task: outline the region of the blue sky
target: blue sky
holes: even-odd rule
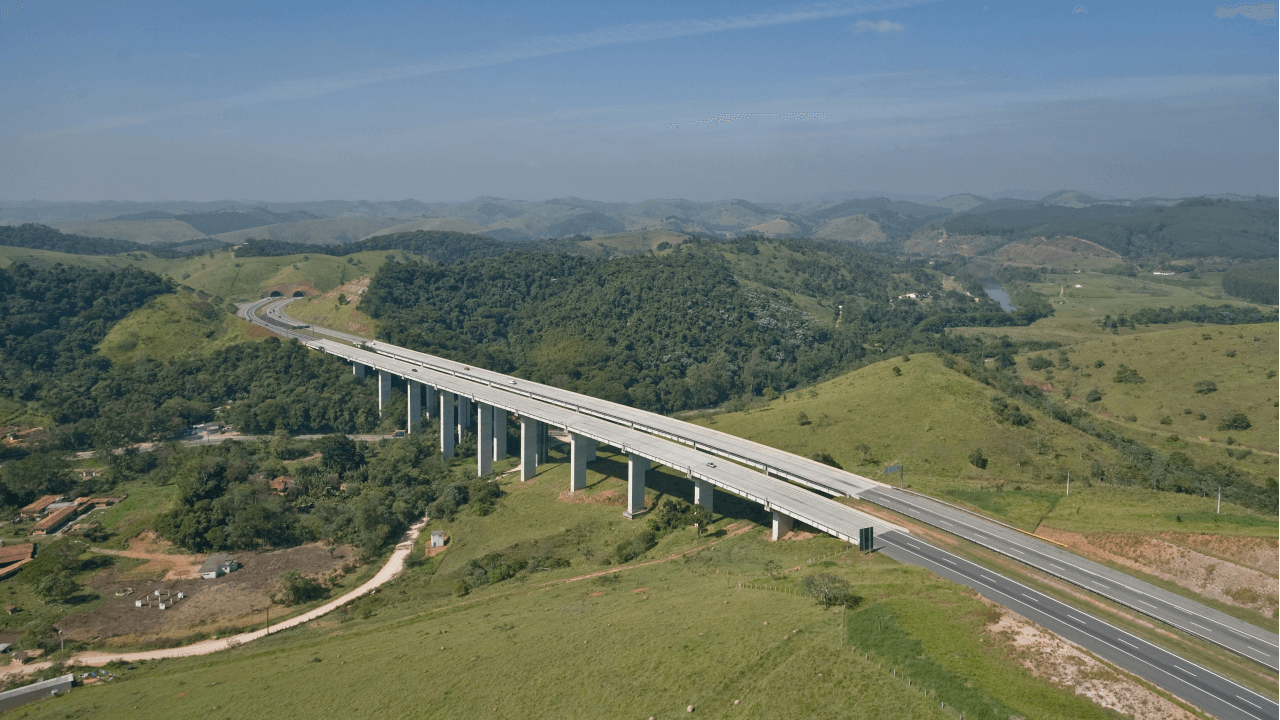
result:
[[[794,201],[839,193],[896,193],[935,197],[966,191],[989,195],[1076,189],[1117,197],[1176,196],[1223,192],[1277,195],[1277,34],[1275,4],[1224,7],[1221,3],[768,2],[638,3],[571,2],[359,3],[80,3],[0,0],[0,198],[11,200],[416,199],[449,202],[484,195],[537,200],[566,196],[629,201],[658,197]]]

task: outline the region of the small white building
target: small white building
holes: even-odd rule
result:
[[[239,569],[239,564],[232,558],[225,554],[215,554],[208,557],[201,567],[200,570],[201,577],[205,579],[213,579],[232,572]]]
[[[443,530],[432,530],[430,538],[430,548],[437,548],[445,546],[445,535]]]

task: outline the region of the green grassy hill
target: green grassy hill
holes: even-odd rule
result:
[[[1042,718],[1106,718],[1114,715],[1072,692],[1031,676],[1008,636],[989,629],[1000,616],[967,591],[918,568],[904,567],[881,555],[861,555],[828,538],[772,543],[725,497],[725,516],[701,538],[681,527],[621,572],[599,575],[618,566],[600,562],[618,540],[634,535],[645,523],[622,520],[619,507],[602,502],[568,503],[559,498],[567,483],[566,467],[560,457],[530,483],[502,481],[508,493],[488,516],[464,515],[443,526],[451,538],[446,553],[407,571],[398,581],[322,620],[215,656],[143,663],[117,671],[122,679],[14,710],[16,719],[86,715],[155,718],[194,713],[210,717],[241,717],[271,706],[272,717],[409,716],[425,712],[435,718],[673,717],[692,705],[698,715],[753,718],[810,717],[939,718],[1015,715]],[[452,589],[460,569],[492,552],[523,558],[550,549],[570,562],[566,568],[517,575],[457,597]],[[851,613],[825,609],[798,593],[801,576],[824,571],[846,578],[865,601]],[[610,468],[622,463],[603,453],[590,480],[595,495],[626,485]],[[691,493],[684,479],[655,472],[654,484],[677,496]],[[797,569],[770,581],[766,566]]]
[[[905,362],[900,356],[870,365],[805,391],[793,392],[756,409],[696,420],[712,427],[808,457],[818,453],[828,453],[847,470],[878,478],[882,465],[905,464],[907,482],[920,486],[925,478],[948,481],[973,482],[995,479],[1031,481],[1049,478],[1060,468],[1084,472],[1095,458],[1111,461],[1111,451],[1079,432],[1030,410],[1036,421],[1024,428],[998,422],[990,400],[994,390],[943,366],[935,355],[915,355]],[[973,449],[980,449],[989,461],[985,471],[972,465],[968,458]],[[858,445],[869,447],[864,457]]]
[[[98,352],[116,362],[133,359],[141,355],[160,361],[191,355],[211,353],[232,344],[248,340],[263,333],[251,333],[252,327],[227,312],[225,307],[216,307],[206,301],[184,291],[155,297],[147,306],[135,311],[114,326],[98,346]]]
[[[1057,389],[1074,388],[1069,404],[1161,437],[1176,435],[1190,454],[1219,462],[1235,463],[1236,459],[1228,455],[1227,437],[1261,452],[1243,462],[1242,468],[1275,476],[1277,440],[1277,345],[1280,333],[1274,324],[1191,327],[1089,341],[1070,347],[1071,369],[1051,367],[1033,373],[1026,365],[1033,354],[1056,360],[1056,353],[1036,353],[1018,358],[1023,376],[1051,382]],[[1223,417],[1237,412],[1245,414],[1253,426],[1247,429],[1218,429]],[[1143,382],[1115,382],[1121,364],[1136,370]],[[1100,401],[1087,402],[1087,392],[1096,388],[1104,395]],[[1212,382],[1213,392],[1196,392],[1197,383]]]
[[[1086,477],[1094,459],[1106,464],[1117,461],[1112,447],[1027,407],[1021,408],[1035,420],[1024,428],[998,422],[991,400],[994,390],[947,368],[933,355],[915,355],[908,361],[896,358],[870,365],[804,391],[791,393],[757,409],[698,418],[694,422],[804,456],[827,453],[849,471],[886,482],[897,483],[897,476],[882,475],[883,466],[903,464],[905,484],[928,494],[960,501],[1032,531],[1042,523],[1078,531],[1158,532],[1173,531],[1275,536],[1274,519],[1224,502],[1224,512],[1265,524],[1221,522],[1200,515],[1214,511],[1213,499],[1136,488],[1093,485]],[[986,469],[976,468],[968,458],[978,448],[987,459]],[[1074,480],[1068,501],[1061,471],[1070,471]],[[1175,515],[1187,515],[1187,522],[1177,521]]]

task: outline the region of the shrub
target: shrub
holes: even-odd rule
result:
[[[1224,414],[1218,426],[1218,430],[1246,430],[1252,427],[1250,420],[1243,413],[1236,412]]]
[[[1096,368],[1101,368],[1105,366],[1105,362],[1101,359],[1099,359],[1094,362],[1093,366]]]
[[[808,426],[811,422],[806,412],[802,411],[797,414],[797,421],[800,426]]]
[[[840,605],[845,606],[855,606],[861,602],[862,598],[854,593],[848,581],[830,573],[818,573],[804,578],[803,583],[803,590],[805,594],[811,596],[821,605],[828,607]]]
[[[1233,358],[1237,355],[1236,350],[1232,349],[1230,349],[1225,352],[1226,357],[1231,358]]]
[[[1102,399],[1103,395],[1099,389],[1096,388],[1092,389],[1086,394],[1085,399],[1087,403],[1097,402]]]
[[[969,454],[968,458],[969,462],[975,467],[979,469],[986,469],[988,463],[988,459],[983,454],[980,448],[976,448]]]
[[[1195,392],[1199,394],[1209,394],[1217,391],[1217,387],[1215,382],[1208,380],[1202,380],[1196,382],[1193,387]]]
[[[892,371],[892,372],[895,377],[900,376],[901,376],[902,372],[899,366],[893,366]]]
[[[1172,425],[1172,420],[1170,416],[1165,416],[1160,419],[1160,424],[1165,425]]]
[[[290,570],[278,576],[283,588],[274,596],[272,601],[288,606],[306,602],[322,597],[327,591],[316,579],[304,576],[298,570]]]
[[[1033,356],[1028,359],[1027,364],[1028,368],[1034,371],[1038,371],[1053,367],[1053,362],[1047,358],[1040,356]]]
[[[1120,364],[1114,376],[1113,381],[1117,383],[1140,384],[1145,383],[1145,379],[1135,370],[1123,364]]]

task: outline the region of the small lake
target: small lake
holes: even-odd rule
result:
[[[981,278],[984,292],[992,299],[998,302],[1002,310],[1006,312],[1012,311],[1016,309],[1011,303],[1010,297],[996,279],[989,277]]]

